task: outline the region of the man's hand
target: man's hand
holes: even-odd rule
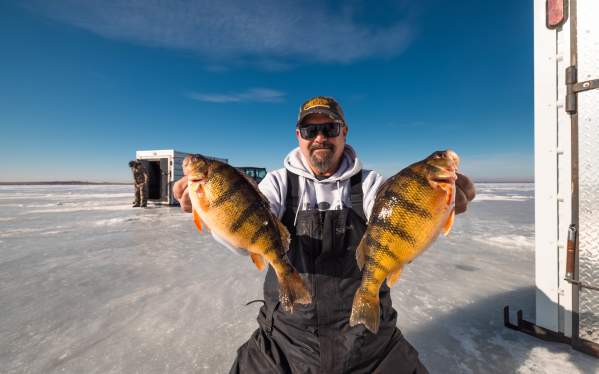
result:
[[[188,184],[188,180],[187,176],[184,176],[174,183],[173,188],[173,194],[175,198],[179,201],[182,211],[189,213],[193,212],[192,211],[192,206],[190,198],[187,189]]]
[[[458,214],[465,212],[467,209],[467,204],[474,199],[475,195],[475,188],[473,184],[467,176],[457,173],[457,179],[455,183],[456,187],[455,208],[455,213]]]

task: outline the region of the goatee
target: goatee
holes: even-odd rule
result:
[[[310,157],[312,165],[322,174],[330,170],[333,166],[334,156],[334,152],[335,148],[333,144],[327,143],[323,143],[321,144],[313,144],[310,148]],[[325,151],[314,152],[317,150],[323,150]]]

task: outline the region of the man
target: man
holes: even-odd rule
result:
[[[389,289],[384,283],[380,289],[381,317],[379,332],[375,335],[360,325],[350,328],[349,321],[354,294],[361,282],[361,272],[356,265],[355,250],[365,230],[377,190],[383,182],[383,177],[374,171],[364,170],[354,151],[346,142],[348,128],[341,107],[334,99],[327,97],[315,97],[301,105],[295,133],[300,145],[283,160],[285,167],[268,174],[258,187],[270,202],[271,211],[280,218],[291,234],[290,250],[287,254],[291,263],[304,276],[313,296],[313,302],[308,305],[296,305],[293,313],[287,313],[279,307],[277,279],[270,266],[264,284],[264,303],[258,317],[259,327],[240,349],[230,373],[427,373],[415,349],[405,340],[397,327],[397,312],[392,308]],[[467,177],[460,175],[457,182],[456,213],[466,211],[466,205],[474,196],[474,187]],[[175,184],[174,192],[184,211],[191,211],[191,205],[185,189],[187,182],[184,177]]]
[[[148,181],[148,174],[143,166],[140,162],[136,161],[129,161],[129,167],[131,168],[134,180],[135,195],[135,199],[133,203],[132,207],[147,207],[147,199],[146,188]]]

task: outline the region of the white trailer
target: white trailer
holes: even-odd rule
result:
[[[172,205],[177,205],[178,201],[174,198],[172,190],[173,183],[183,176],[182,161],[189,153],[177,151],[173,149],[165,150],[142,150],[136,151],[136,160],[141,162],[149,175],[148,187],[148,201],[159,204]],[[227,159],[204,156],[206,157],[228,163]]]
[[[519,311],[517,325],[509,323],[509,308],[504,309],[505,325],[541,338],[569,343],[575,348],[599,357],[599,89],[599,0],[534,0],[535,184],[535,250],[536,320],[534,324],[523,320]]]

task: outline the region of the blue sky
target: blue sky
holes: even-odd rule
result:
[[[376,10],[365,1],[272,1],[251,2],[239,0],[201,1],[68,0],[0,2],[0,129],[1,181],[54,180],[130,181],[127,163],[139,149],[174,149],[228,158],[232,165],[258,165],[271,170],[281,167],[284,156],[297,145],[293,130],[299,104],[314,95],[335,96],[343,106],[349,126],[348,140],[366,166],[389,176],[438,149],[452,148],[462,156],[462,172],[476,179],[533,180],[533,120],[532,1],[499,1],[401,0],[376,2]]]

